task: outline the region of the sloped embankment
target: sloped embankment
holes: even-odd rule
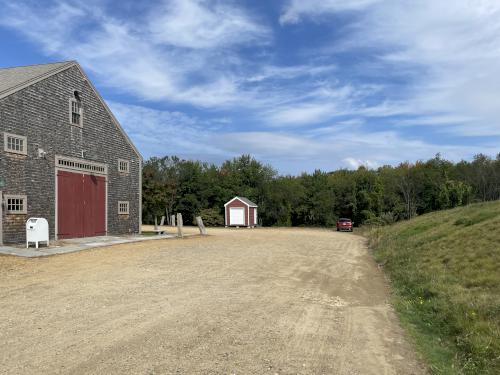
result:
[[[428,214],[409,221],[382,228],[372,229],[369,233],[370,241],[377,261],[382,264],[394,287],[394,303],[403,323],[409,330],[421,352],[427,360],[431,373],[440,374],[500,374],[500,201],[496,201]]]

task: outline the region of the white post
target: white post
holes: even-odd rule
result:
[[[178,237],[182,238],[183,236],[183,222],[182,215],[181,213],[177,213],[177,221]]]
[[[207,234],[205,226],[202,220],[201,216],[197,216],[196,219],[197,224],[199,228],[200,232],[201,235],[205,235]]]

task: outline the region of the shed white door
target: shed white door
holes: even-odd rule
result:
[[[257,208],[255,208],[254,211],[254,224],[256,225],[258,224],[257,213]]]
[[[230,208],[230,225],[245,225],[245,221],[244,217],[245,209],[243,208]]]

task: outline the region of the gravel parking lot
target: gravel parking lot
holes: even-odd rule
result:
[[[382,274],[373,261],[362,238],[352,234],[310,229],[211,229],[210,236],[141,242],[37,259],[24,259],[7,256],[0,256],[0,374],[382,374],[425,374],[407,340],[388,302],[389,291]]]

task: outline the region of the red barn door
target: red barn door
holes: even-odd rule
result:
[[[62,171],[58,171],[57,177],[58,191],[57,201],[58,227],[58,237],[62,239],[67,238],[83,237],[105,235],[106,233],[105,222],[106,182],[104,177],[93,176],[85,174]]]

